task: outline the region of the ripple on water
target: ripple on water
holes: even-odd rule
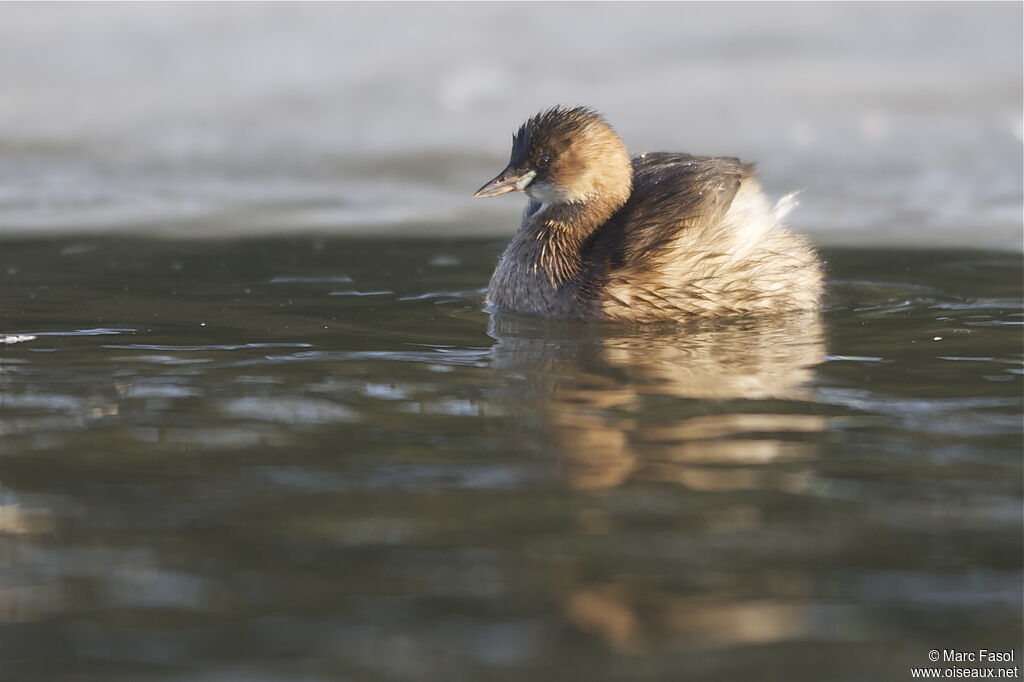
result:
[[[35,340],[38,336],[29,334],[11,334],[0,336],[0,344],[12,345],[16,343],[22,343]]]
[[[100,328],[90,328],[70,330],[46,331],[37,331],[25,332],[24,334],[36,337],[79,337],[113,335],[130,334],[138,333],[140,329],[132,328]]]
[[[284,355],[267,355],[264,360],[270,362],[320,362],[373,360],[435,364],[440,363],[469,366],[486,366],[490,353],[490,349],[480,348],[447,348],[433,347],[428,351],[305,351]]]
[[[839,361],[861,363],[886,363],[892,361],[885,358],[870,356],[840,355],[827,355],[825,360],[832,361]]]
[[[341,422],[353,422],[358,420],[358,412],[336,402],[316,399],[294,397],[290,398],[270,397],[243,397],[222,400],[219,404],[219,410],[228,416],[236,418],[279,423],[311,425]]]
[[[338,291],[332,291],[327,295],[334,296],[352,296],[357,297],[393,295],[396,292],[388,290],[370,291],[348,290],[340,290]]]
[[[982,310],[991,309],[1020,310],[1024,308],[1020,300],[1002,299],[978,299],[974,300],[951,302],[940,302],[932,304],[931,308],[943,310]]]
[[[190,365],[209,364],[215,361],[211,358],[186,358],[170,355],[135,355],[131,356],[114,356],[111,361],[133,363],[148,363],[152,364],[173,366],[178,365]]]
[[[354,279],[345,275],[336,275],[334,276],[278,276],[270,279],[269,283],[273,284],[294,283],[351,283]]]
[[[421,294],[402,297],[397,300],[401,301],[408,301],[431,300],[439,299],[439,302],[447,302],[481,296],[486,293],[486,288],[480,288],[476,289],[451,291],[443,291],[429,292]]]
[[[314,344],[304,343],[244,343],[242,344],[207,344],[185,345],[150,344],[130,344],[118,345],[112,344],[104,345],[103,348],[118,350],[141,350],[178,352],[207,351],[232,351],[252,349],[283,348],[312,348]]]

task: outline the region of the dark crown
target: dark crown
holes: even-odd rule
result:
[[[596,122],[607,124],[601,115],[589,107],[580,106],[569,108],[558,105],[534,115],[525,122],[513,136],[512,144],[511,161],[512,165],[521,165],[529,159],[532,143],[537,140],[549,143],[560,138],[569,138]]]

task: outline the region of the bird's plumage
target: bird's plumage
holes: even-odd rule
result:
[[[783,224],[762,193],[752,165],[733,158],[702,157],[664,152],[628,156],[617,134],[599,115],[589,109],[556,107],[532,117],[516,132],[509,167],[494,181],[526,177],[525,191],[531,196],[519,230],[500,261],[488,289],[488,302],[494,307],[551,316],[634,321],[651,321],[815,308],[821,292],[820,260],[806,242]]]

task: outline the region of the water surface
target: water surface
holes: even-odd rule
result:
[[[501,241],[293,238],[188,242],[95,238],[6,240],[0,253],[0,631],[1,678],[15,680],[262,680],[651,679],[904,680],[931,648],[1009,648],[1020,643],[1022,595],[1021,258],[1001,252],[829,250],[830,290],[824,314],[649,327],[557,322],[481,312],[482,293]]]

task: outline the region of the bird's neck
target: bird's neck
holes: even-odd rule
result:
[[[555,287],[580,276],[584,244],[594,232],[611,218],[621,205],[620,202],[603,200],[599,198],[585,201],[544,206],[526,219],[516,238],[532,271],[541,275]]]

